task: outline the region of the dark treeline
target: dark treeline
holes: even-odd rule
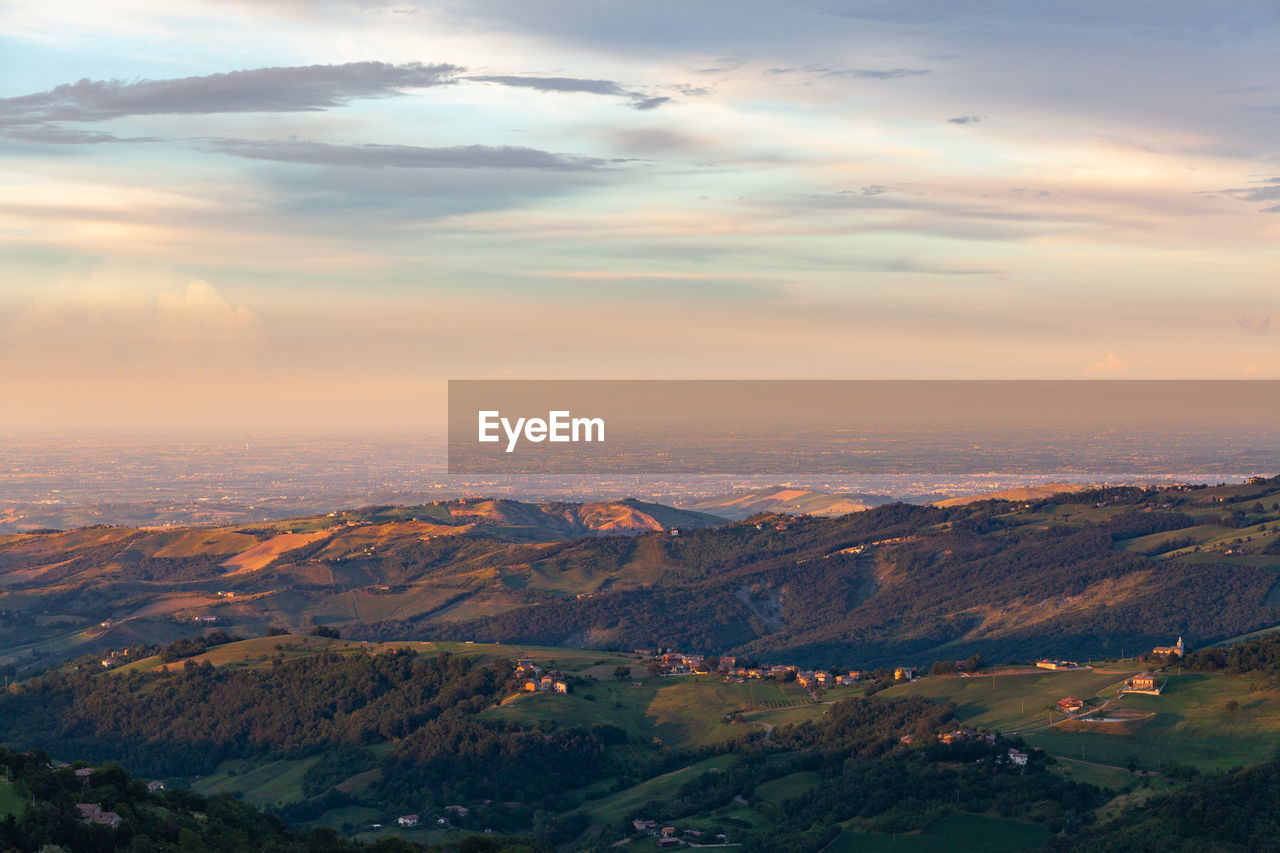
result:
[[[1192,781],[1185,789],[1152,797],[1139,804],[1130,805],[1113,819],[1074,836],[1053,839],[1051,848],[1062,853],[1093,853],[1100,850],[1115,853],[1198,853],[1210,850],[1220,853],[1257,853],[1280,850],[1280,822],[1275,805],[1280,801],[1280,762],[1271,761],[1254,767],[1209,775]]]
[[[342,838],[331,829],[321,828],[305,833],[290,829],[279,819],[228,795],[205,797],[183,789],[148,792],[146,785],[130,776],[119,764],[109,763],[94,767],[86,780],[75,773],[83,764],[57,766],[40,750],[21,753],[0,749],[0,762],[13,788],[25,803],[23,809],[0,820],[0,850],[34,852],[54,847],[78,853],[241,853],[252,850],[267,853],[549,853],[553,849],[542,841],[520,837],[471,836],[455,844],[426,846],[393,836],[368,845]],[[95,806],[119,819],[117,826],[86,822],[76,804]]]
[[[1280,680],[1280,633],[1270,633],[1254,639],[1241,642],[1229,647],[1212,647],[1188,653],[1182,662],[1183,666],[1197,672],[1225,672],[1231,674],[1260,674],[1272,679]]]
[[[355,773],[374,768],[382,770],[361,796],[365,801],[406,813],[483,800],[517,803],[516,807],[490,817],[485,827],[527,826],[533,809],[563,809],[565,791],[607,774],[643,775],[676,759],[653,744],[637,744],[606,761],[607,748],[627,742],[626,732],[612,725],[560,728],[551,720],[536,728],[481,721],[475,715],[515,690],[509,661],[474,667],[467,658],[443,653],[425,657],[405,650],[380,655],[323,653],[255,668],[221,667],[189,660],[173,671],[106,673],[90,670],[52,673],[0,698],[0,727],[11,742],[33,746],[58,755],[117,761],[152,778],[211,774],[226,759],[276,759],[321,755],[304,778],[305,802],[289,804],[281,813],[291,820],[309,820],[329,809],[357,801],[333,787]],[[388,741],[394,746],[379,758],[367,747]],[[544,834],[560,837],[567,829],[549,826]]]

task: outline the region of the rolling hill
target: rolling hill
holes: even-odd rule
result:
[[[249,527],[149,530],[115,527],[0,537],[0,661],[21,668],[139,642],[167,642],[210,625],[253,636],[276,626],[302,631],[323,623],[365,639],[449,639],[626,649],[657,645],[815,664],[861,666],[964,658],[977,652],[994,661],[1025,660],[1044,655],[1098,658],[1172,641],[1180,633],[1196,646],[1280,624],[1276,583],[1280,569],[1280,478],[1230,486],[1153,489],[1122,487],[943,507],[887,504],[839,517],[764,514],[726,523],[709,515],[632,501],[601,504],[527,503],[482,499],[354,510]]]
[[[795,515],[838,516],[860,511],[889,502],[889,498],[880,495],[862,494],[836,494],[785,486],[775,486],[769,488],[701,499],[684,505],[686,509],[702,512],[732,520],[742,520],[759,513],[783,513]]]

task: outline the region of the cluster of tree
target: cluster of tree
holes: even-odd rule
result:
[[[207,773],[225,758],[299,754],[345,743],[358,745],[403,737],[455,707],[471,712],[491,705],[511,670],[505,662],[474,668],[467,659],[446,654],[425,658],[406,651],[379,655],[325,653],[293,660],[277,659],[263,668],[218,668],[188,660],[181,670],[119,673],[55,672],[0,697],[0,727],[13,742],[96,760],[121,760],[136,771],[158,776]],[[187,744],[189,749],[173,750],[175,743]]]
[[[74,772],[84,764],[55,766],[41,751],[16,752],[0,748],[0,763],[8,780],[0,785],[13,788],[25,805],[17,812],[0,819],[0,849],[19,851],[55,850],[106,853],[129,850],[138,853],[204,853],[258,850],[276,853],[550,853],[552,847],[532,838],[475,836],[447,845],[422,845],[392,836],[367,845],[343,838],[329,828],[303,833],[289,828],[279,819],[228,795],[205,797],[183,789],[149,792],[145,784],[133,778],[118,764],[110,763],[94,767],[86,780]],[[76,804],[95,806],[119,819],[117,825],[87,822]]]
[[[1231,674],[1260,674],[1272,679],[1280,679],[1280,633],[1270,633],[1254,639],[1241,642],[1229,647],[1211,647],[1187,653],[1181,664],[1189,670],[1202,672],[1225,672]]]
[[[1207,849],[1224,853],[1280,850],[1280,825],[1277,821],[1275,806],[1280,800],[1280,762],[1271,761],[1249,768],[1208,775],[1192,780],[1185,788],[1132,803],[1112,819],[1091,827],[1072,837],[1055,838],[1050,845],[1051,849],[1065,853],[1083,853],[1104,850],[1120,853],[1157,850],[1172,853],[1198,853]]]
[[[903,735],[927,737],[938,731],[952,716],[954,706],[935,704],[922,697],[888,700],[872,697],[853,697],[833,704],[819,722],[809,721],[777,730],[772,739],[781,747],[804,751],[833,752],[860,758],[873,758],[897,748]]]
[[[167,664],[202,654],[210,648],[244,639],[216,629],[206,635],[192,638],[181,638],[163,647],[159,653],[160,660]]]
[[[571,806],[564,793],[587,782],[620,774],[642,778],[685,757],[648,742],[629,745],[626,731],[616,726],[562,727],[549,719],[535,728],[480,720],[476,715],[510,691],[510,662],[473,666],[467,658],[446,653],[422,657],[407,650],[379,655],[324,653],[292,660],[277,659],[260,668],[218,667],[187,660],[180,671],[112,673],[90,670],[51,673],[0,697],[0,727],[11,740],[62,754],[117,761],[152,776],[167,777],[209,773],[229,758],[266,759],[320,755],[303,777],[304,800],[280,810],[291,821],[308,821],[331,809],[356,802],[407,813],[487,801],[518,804],[474,816],[475,828],[525,828],[537,823],[541,835],[562,842],[583,828],[562,816]],[[359,772],[380,769],[358,798],[336,789],[339,784]],[[366,747],[388,740],[394,745],[380,758]]]

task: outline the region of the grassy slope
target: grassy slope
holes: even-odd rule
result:
[[[929,678],[890,688],[881,694],[886,697],[920,695],[937,701],[950,700],[957,704],[957,717],[970,725],[1005,732],[1024,729],[1046,722],[1048,717],[1047,707],[1068,696],[1088,698],[1110,686],[1121,684],[1127,674],[1122,672],[1075,671],[1059,672],[1042,670],[1032,673],[1017,672],[967,678]]]
[[[1254,685],[1248,677],[1192,674],[1171,677],[1162,696],[1128,695],[1112,706],[1155,713],[1131,734],[1114,735],[1098,732],[1068,731],[1058,728],[1028,734],[1028,742],[1059,754],[1071,756],[1113,765],[1124,765],[1132,754],[1143,769],[1156,769],[1163,760],[1209,769],[1219,769],[1251,764],[1272,757],[1280,747],[1280,690]],[[1240,709],[1229,712],[1225,704],[1234,699]]]
[[[1122,673],[1072,672],[998,676],[993,691],[991,678],[930,678],[884,690],[883,696],[921,695],[937,701],[951,700],[957,703],[957,716],[967,724],[1002,731],[1023,731],[1028,742],[1055,754],[1115,766],[1126,766],[1131,756],[1136,756],[1138,768],[1153,770],[1166,760],[1212,770],[1250,764],[1271,756],[1280,746],[1280,690],[1263,686],[1244,676],[1179,674],[1167,673],[1169,683],[1162,696],[1127,695],[1112,702],[1108,709],[1154,714],[1140,723],[1097,725],[1086,731],[1070,730],[1060,724],[1048,728],[1046,706],[1067,695],[1085,698],[1099,693],[1106,698],[1113,697]],[[1239,710],[1227,711],[1227,701],[1236,700]]]
[[[958,853],[1013,853],[1041,848],[1048,840],[1048,832],[1041,826],[1004,819],[959,813],[954,813],[942,819],[922,833],[891,836],[847,832],[825,849],[831,853],[877,853],[881,851],[897,853],[931,853],[942,850]]]

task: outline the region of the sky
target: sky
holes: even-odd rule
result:
[[[0,409],[10,428],[271,427],[413,427],[442,421],[446,379],[508,378],[1280,378],[1280,136],[1280,7],[1271,0],[1070,3],[793,0],[647,2],[121,0],[103,3],[0,0]]]

